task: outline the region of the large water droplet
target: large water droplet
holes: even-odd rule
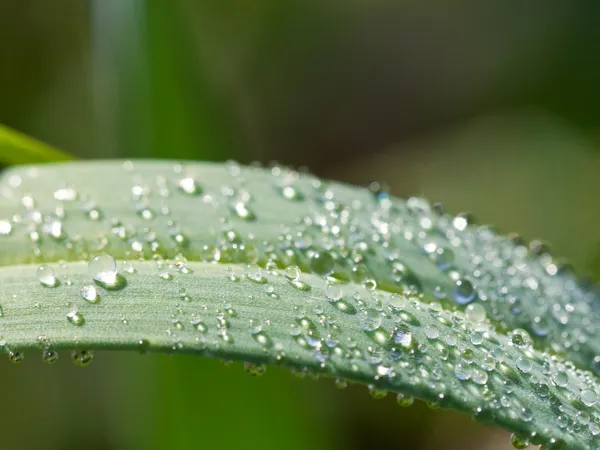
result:
[[[54,287],[58,285],[58,280],[55,273],[53,269],[46,265],[41,265],[37,270],[36,274],[38,280],[42,286],[49,287]]]
[[[370,308],[361,312],[360,321],[361,328],[365,331],[370,332],[377,330],[382,324],[382,319],[380,313],[374,309]]]
[[[456,282],[456,285],[454,291],[454,298],[457,303],[463,305],[467,304],[473,301],[476,296],[476,292],[474,287],[470,281],[465,279],[463,279]]]
[[[88,268],[90,276],[96,281],[104,285],[112,286],[117,284],[117,265],[115,259],[111,256],[107,254],[103,254],[95,257],[89,262]]]
[[[324,250],[315,253],[311,255],[309,264],[311,271],[320,275],[328,275],[332,273],[334,268],[334,260],[331,254]]]

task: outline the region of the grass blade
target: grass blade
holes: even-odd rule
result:
[[[598,430],[593,420],[577,426],[563,426],[571,417],[599,417],[598,394],[598,292],[559,267],[544,248],[504,238],[488,227],[474,227],[466,216],[449,217],[438,213],[423,199],[398,200],[386,194],[327,182],[280,167],[268,170],[216,164],[188,164],[140,161],[75,163],[18,168],[8,171],[0,185],[0,282],[2,292],[13,297],[3,303],[2,334],[10,359],[19,363],[23,352],[76,350],[75,362],[86,363],[91,350],[126,350],[192,354],[245,361],[248,372],[261,373],[265,365],[278,365],[369,385],[374,397],[397,391],[402,401],[414,397],[474,415],[479,421],[494,423],[550,448],[596,449]],[[109,280],[112,271],[114,256],[120,279]]]

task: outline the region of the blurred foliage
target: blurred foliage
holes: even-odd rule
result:
[[[9,164],[23,164],[41,162],[50,162],[72,160],[72,156],[50,146],[0,124],[0,163]]]

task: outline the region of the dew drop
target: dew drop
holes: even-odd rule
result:
[[[424,329],[424,333],[427,338],[432,340],[438,338],[440,333],[439,332],[438,328],[434,325],[427,325]]]
[[[516,449],[526,449],[529,445],[530,443],[528,439],[519,435],[515,434],[511,434],[511,442],[512,446]]]
[[[407,396],[399,392],[396,396],[396,400],[399,406],[404,407],[409,407],[414,403],[414,399],[413,397]]]
[[[332,302],[336,302],[340,301],[343,297],[343,289],[342,285],[338,284],[330,284],[326,287],[325,291],[325,295],[328,300]]]
[[[285,272],[285,276],[287,280],[292,281],[296,281],[299,279],[300,275],[300,269],[296,266],[290,266],[286,268]]]
[[[481,323],[485,321],[486,317],[486,313],[485,309],[481,304],[477,303],[473,303],[468,305],[465,309],[465,318],[469,321],[475,323]]]
[[[67,313],[67,319],[72,325],[77,326],[79,327],[84,325],[85,323],[85,319],[84,317],[78,310],[74,308],[74,309]]]
[[[244,368],[246,373],[252,376],[262,376],[265,372],[265,366],[261,364],[259,364],[248,362],[244,362]]]
[[[22,352],[14,351],[10,351],[8,357],[9,355],[9,361],[14,364],[20,364],[24,359],[25,358],[23,353]]]
[[[311,271],[320,275],[328,275],[332,273],[334,268],[334,260],[332,256],[329,252],[325,251],[320,251],[311,255],[309,263]]]
[[[240,201],[236,201],[231,207],[232,210],[237,217],[246,221],[252,221],[256,220],[256,216],[248,206],[247,203]]]
[[[524,373],[528,373],[532,371],[533,365],[530,359],[525,356],[521,356],[516,360],[516,365],[519,370]]]
[[[93,361],[94,357],[93,351],[87,350],[77,350],[72,353],[72,359],[75,364],[82,367],[89,365]]]
[[[383,399],[387,396],[388,392],[388,391],[379,388],[373,385],[369,385],[368,387],[369,395],[374,399]]]
[[[98,292],[96,287],[92,285],[86,285],[81,288],[80,293],[81,297],[90,303],[97,303],[100,299]]]
[[[530,335],[525,330],[521,329],[514,329],[510,334],[510,341],[512,345],[518,348],[522,349],[526,349],[531,345],[532,341]]]
[[[559,387],[566,387],[568,383],[569,379],[568,374],[563,371],[558,371],[553,375],[552,379],[555,385]]]
[[[50,350],[46,350],[42,352],[42,361],[46,364],[50,365],[54,364],[58,361],[59,357],[59,356],[58,352]]]
[[[456,285],[454,291],[454,298],[457,303],[463,305],[470,303],[474,300],[476,296],[476,292],[474,286],[469,280],[463,279],[456,282]]]
[[[361,328],[365,331],[370,332],[377,330],[382,324],[382,319],[380,313],[374,309],[370,308],[361,312],[360,323]]]
[[[113,286],[117,284],[117,265],[115,259],[111,256],[107,254],[95,256],[89,263],[88,268],[90,276],[96,281],[104,285]]]
[[[46,265],[41,265],[43,266],[38,267],[36,274],[38,280],[42,286],[49,287],[54,287],[58,285],[58,280],[55,273],[53,269]]]
[[[399,311],[403,309],[408,305],[409,301],[407,297],[403,295],[396,294],[392,294],[389,298],[389,304],[390,308],[394,311]]]
[[[391,334],[391,338],[394,343],[406,348],[410,347],[412,343],[412,334],[410,330],[406,325],[401,324],[394,328]]]
[[[581,391],[580,395],[580,399],[583,404],[589,407],[590,407],[596,404],[597,400],[597,395],[595,391],[591,389],[585,389]]]
[[[12,230],[12,228],[11,223],[7,220],[0,220],[0,236],[6,236],[10,234]]]
[[[186,177],[179,180],[177,184],[179,189],[184,193],[190,195],[198,195],[202,193],[202,189],[195,179],[191,177]]]

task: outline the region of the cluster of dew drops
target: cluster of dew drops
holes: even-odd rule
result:
[[[582,284],[537,241],[528,246],[519,236],[502,237],[491,227],[474,225],[471,215],[445,216],[441,207],[416,197],[403,201],[390,197],[380,183],[371,183],[369,191],[337,191],[338,187],[278,165],[270,168],[273,187],[281,200],[296,203],[298,213],[289,224],[281,222],[276,240],[256,240],[253,231],[261,227],[261,212],[269,207],[246,186],[245,173],[263,169],[243,169],[235,163],[227,163],[223,185],[211,186],[176,164],[170,176],[155,176],[152,182],[136,176],[136,163],[125,162],[122,169],[131,175],[131,202],[137,218],[148,223],[142,232],[132,231],[126,217],[109,217],[92,199],[70,186],[59,187],[52,193],[57,205],[52,214],[42,214],[31,195],[23,194],[19,202],[26,212],[0,221],[0,238],[25,230],[38,257],[44,238],[68,247],[78,244],[68,233],[68,214],[63,205],[78,202],[89,220],[108,224],[109,230],[101,240],[105,248],[115,240],[126,244],[124,271],[133,275],[136,271],[133,261],[150,256],[157,266],[157,276],[166,281],[191,273],[187,258],[212,263],[242,263],[246,268],[243,274],[228,266],[224,277],[239,285],[241,279],[264,287],[264,295],[275,301],[286,295],[273,278],[298,291],[313,291],[307,273],[320,277],[325,286],[319,302],[311,292],[306,307],[296,306],[288,335],[303,350],[308,350],[323,369],[337,358],[350,362],[347,370],[357,372],[366,364],[374,372],[368,392],[375,398],[384,398],[388,392],[380,384],[426,384],[439,393],[440,405],[451,391],[457,397],[485,400],[487,409],[515,420],[530,422],[535,419],[526,404],[514,396],[519,386],[511,378],[524,377],[542,402],[553,402],[555,428],[576,433],[584,430],[593,437],[600,435],[600,412],[595,408],[600,390],[595,378],[577,367],[586,363],[597,376],[600,372],[600,360],[594,342],[600,321],[597,313],[598,294],[592,286]],[[245,320],[251,337],[267,351],[276,351],[276,360],[285,360],[287,348],[267,331],[273,327],[270,318],[242,317],[230,301],[216,310],[216,322],[209,324],[206,304],[184,324],[186,305],[195,303],[185,286],[176,280],[179,299],[167,330],[175,350],[184,345],[179,336],[187,326],[199,334],[195,341],[206,346],[209,329],[214,328],[222,346],[235,342],[232,322]],[[195,196],[217,212],[220,229],[215,240],[196,245],[175,204],[168,201],[174,195]],[[114,257],[105,252],[89,258],[89,282],[79,287],[79,297],[90,305],[98,303],[103,289],[121,289],[124,285]],[[549,428],[529,436],[511,436],[514,448],[525,448],[531,443],[560,449]],[[46,288],[57,288],[62,282],[48,263],[37,268],[37,281]],[[362,333],[360,339],[347,334],[328,307],[354,318]],[[75,302],[69,304],[65,319],[74,327],[85,327],[86,319]],[[48,338],[40,335],[44,362],[52,363],[59,359]],[[11,175],[2,196],[12,197],[23,182],[22,174]],[[73,353],[75,363],[86,366],[93,358],[93,352],[82,350]],[[535,342],[541,342],[554,353],[541,360],[535,353]],[[244,366],[250,375],[262,375],[265,366],[248,362]],[[157,232],[151,224],[159,218],[167,219],[168,233]],[[412,405],[412,396],[397,394],[399,405]],[[22,362],[22,352],[9,351],[10,361]],[[349,383],[340,377],[335,384],[342,389]],[[139,339],[140,349],[150,346],[147,340]],[[505,341],[497,340],[497,330],[506,335]],[[296,371],[303,377],[309,370]],[[474,415],[484,412],[477,406]],[[445,381],[450,372],[453,382]]]

